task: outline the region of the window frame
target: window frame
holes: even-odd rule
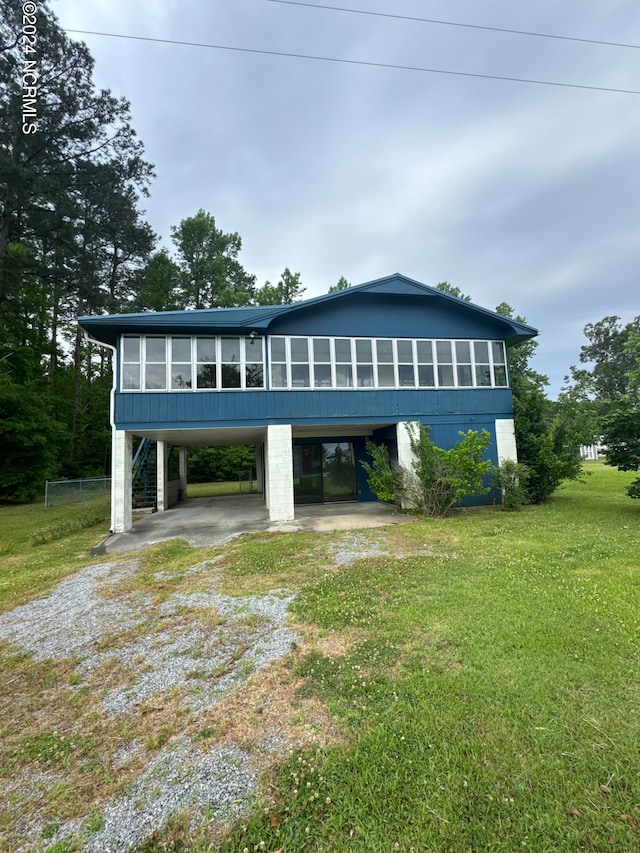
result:
[[[123,393],[169,393],[173,394],[223,392],[229,393],[267,391],[267,355],[266,337],[261,335],[257,339],[242,333],[231,335],[192,335],[176,333],[160,335],[156,334],[146,334],[121,333],[118,352],[119,368],[119,391]],[[165,388],[146,388],[147,347],[146,343],[148,338],[163,339],[165,346]],[[190,340],[190,351],[191,387],[172,388],[173,360],[173,338]],[[239,355],[240,387],[222,387],[222,340],[239,340]],[[215,387],[198,387],[198,368],[203,365],[215,365]],[[214,361],[200,361],[198,353],[198,340],[212,341],[214,350]],[[125,361],[124,357],[125,341],[136,339],[139,343],[139,361]],[[139,373],[138,387],[125,387],[125,368],[129,365],[138,365]],[[261,365],[262,373],[262,385],[248,384],[247,365]],[[252,340],[261,342],[261,359],[247,360],[247,348]],[[163,362],[149,362],[149,364],[160,364]],[[187,362],[174,362],[179,365]]]
[[[413,390],[424,391],[447,390],[459,391],[509,388],[508,364],[505,344],[503,340],[466,338],[387,338],[378,336],[366,337],[361,335],[349,337],[342,335],[283,335],[268,335],[268,359],[269,391],[394,391]],[[291,360],[292,341],[302,339],[307,341],[308,366],[309,370],[309,386],[293,385],[292,365],[304,363]],[[314,348],[316,340],[329,340],[331,364],[331,385],[316,385],[315,372],[316,361]],[[476,383],[475,343],[485,344],[490,360],[489,365],[491,384],[481,385]],[[470,362],[460,360],[460,366],[470,366],[472,384],[460,384],[458,373],[458,343],[465,343],[468,347]],[[371,386],[358,384],[358,367],[370,364],[373,369],[373,380]],[[273,365],[285,365],[286,385],[273,386],[271,370]],[[337,344],[341,341],[349,341],[351,361],[336,361]],[[358,362],[358,342],[370,342],[372,362]],[[392,361],[378,361],[378,341],[391,343]],[[433,372],[433,385],[420,385],[420,367],[430,366]],[[393,370],[394,385],[380,384],[379,367]],[[340,367],[349,367],[351,372],[351,385],[338,384],[338,375]],[[401,384],[401,368],[411,365],[413,370],[413,385]],[[438,358],[438,342],[442,342],[448,345],[451,361],[441,363]],[[277,340],[284,349],[286,361],[272,359],[272,346]],[[506,385],[495,384],[496,373],[494,367],[506,369]],[[441,384],[440,367],[448,368],[452,375],[452,384]],[[505,361],[494,365],[493,354],[493,345],[499,345]],[[412,361],[400,360],[402,343],[411,347]],[[421,343],[430,345],[431,361],[425,361],[419,353]],[[328,362],[317,362],[319,366],[327,367]]]

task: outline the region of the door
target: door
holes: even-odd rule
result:
[[[353,444],[349,442],[326,442],[314,444],[295,445],[293,449],[294,467],[294,499],[296,504],[357,500],[355,461]]]

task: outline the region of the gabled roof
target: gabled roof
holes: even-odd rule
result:
[[[360,294],[383,294],[395,296],[414,296],[454,303],[458,311],[484,315],[503,326],[509,345],[537,336],[539,330],[522,323],[448,294],[395,272],[395,274],[313,298],[286,305],[262,306],[106,315],[79,316],[78,323],[89,335],[98,341],[114,346],[120,334],[196,334],[220,332],[245,334],[252,330],[266,332],[274,319],[331,302],[357,299]]]

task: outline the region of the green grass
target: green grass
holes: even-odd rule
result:
[[[0,506],[0,613],[50,589],[62,578],[95,561],[88,553],[89,549],[100,542],[109,533],[110,513],[108,501],[101,499],[77,505],[45,509],[43,502],[22,505]]]
[[[624,496],[625,476],[595,464],[586,483],[569,484],[547,505],[513,513],[496,510],[464,512],[452,518],[388,531],[398,552],[416,551],[419,544],[432,545],[432,555],[363,560],[303,587],[295,607],[298,619],[325,631],[357,629],[361,640],[343,657],[330,659],[315,651],[300,658],[296,673],[305,680],[300,694],[319,697],[348,734],[348,745],[292,757],[274,777],[279,797],[267,812],[257,812],[233,831],[222,850],[237,851],[265,842],[265,849],[341,851],[513,851],[640,850],[639,659],[640,615],[640,507]]]
[[[295,691],[290,708],[302,718],[307,701],[322,707],[341,736],[329,746],[298,751],[265,773],[265,801],[214,843],[208,829],[192,830],[188,819],[176,820],[140,847],[149,853],[156,850],[325,852],[364,851],[536,851],[640,851],[640,503],[626,497],[624,487],[633,477],[594,463],[584,482],[567,484],[545,505],[508,513],[498,508],[462,511],[449,518],[358,532],[359,543],[378,546],[382,556],[336,565],[330,556],[343,540],[354,550],[352,534],[262,534],[240,538],[224,548],[194,551],[176,541],[143,552],[141,571],[131,586],[160,602],[175,591],[197,589],[186,568],[203,559],[214,559],[222,589],[238,596],[280,587],[300,590],[293,607],[295,624],[303,637],[274,693]],[[3,749],[7,779],[22,767],[76,770],[85,787],[49,796],[47,828],[72,813],[100,827],[98,800],[117,788],[107,757],[119,737],[141,737],[149,750],[181,732],[182,720],[174,714],[122,718],[105,728],[87,696],[67,697],[72,664],[38,665],[8,651],[2,662],[16,691],[0,727],[11,739]],[[15,590],[0,596],[1,607],[41,594],[59,578],[87,563],[86,548],[101,532],[95,527],[37,547],[30,543],[34,530],[63,521],[33,507],[0,509],[0,522]],[[213,746],[227,723],[224,716],[193,721],[193,730]],[[71,733],[62,724],[74,713],[78,718]]]
[[[225,496],[230,495],[247,494],[249,485],[247,480],[242,480],[242,490],[238,481],[202,483],[188,483],[187,488],[187,497],[191,498],[206,497]],[[256,484],[254,479],[253,487],[255,491]]]

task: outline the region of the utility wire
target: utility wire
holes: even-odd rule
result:
[[[194,42],[129,35],[106,32],[75,29],[67,29],[66,32],[159,43],[246,53],[336,63],[370,67],[483,79],[523,83],[575,89],[625,94],[640,95],[640,90],[636,90],[568,83],[553,81],[457,71],[424,67],[375,62],[287,52]]]
[[[607,46],[636,49],[640,49],[640,45],[636,44],[611,42],[609,41],[535,32],[442,20],[371,11],[304,2],[297,0],[266,0],[270,2],[285,5],[311,8],[400,20],[488,31],[494,32],[568,41]]]

